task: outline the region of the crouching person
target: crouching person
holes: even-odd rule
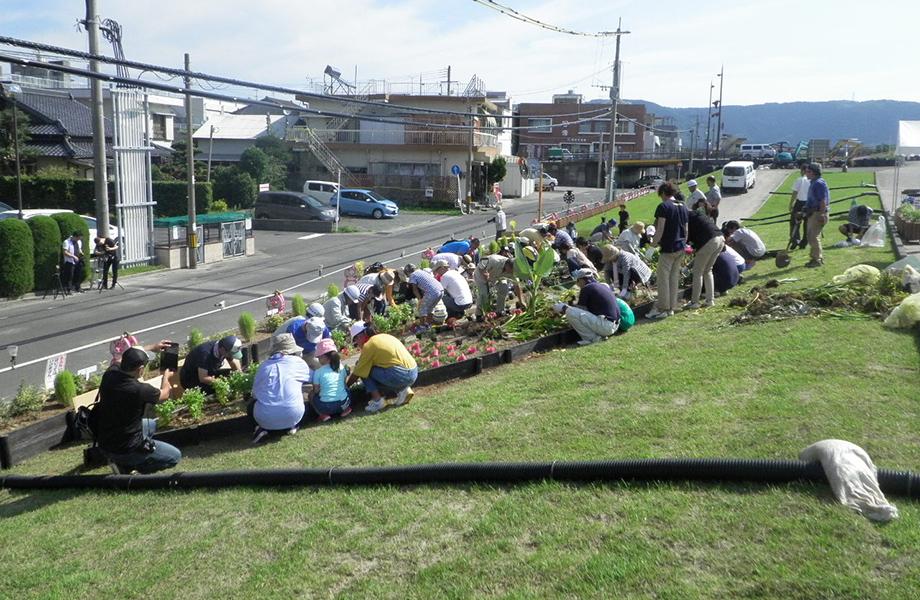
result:
[[[350,399],[346,383],[348,369],[341,364],[339,355],[334,341],[330,339],[323,339],[317,344],[316,355],[321,365],[319,369],[313,373],[313,392],[311,396],[311,405],[317,414],[320,421],[325,422],[335,416],[344,417],[351,413]]]
[[[181,451],[166,442],[152,440],[152,436],[156,429],[156,420],[143,417],[146,407],[168,399],[170,394],[170,378],[174,373],[167,369],[162,372],[162,379],[159,390],[153,386],[140,381],[149,360],[149,354],[140,348],[132,347],[123,352],[120,363],[109,368],[103,376],[99,390],[99,403],[93,410],[97,443],[116,474],[134,471],[145,474],[175,467],[181,459]]]
[[[255,426],[252,443],[260,443],[272,432],[296,433],[305,412],[305,403],[302,389],[304,384],[309,383],[311,379],[310,369],[300,357],[304,349],[297,345],[293,335],[289,333],[281,333],[273,336],[268,359],[261,363],[254,378],[252,392],[253,398],[250,402],[247,411]]]
[[[593,270],[581,269],[572,274],[580,291],[576,306],[569,306],[561,302],[554,304],[554,310],[565,315],[567,322],[574,328],[581,338],[578,345],[587,345],[606,338],[615,334],[618,328],[620,319],[620,312],[616,296],[608,286],[595,281],[596,274]]]
[[[350,332],[351,338],[360,351],[360,355],[352,373],[347,377],[347,385],[351,385],[361,378],[371,399],[366,408],[366,412],[373,413],[380,411],[385,406],[384,395],[395,394],[396,398],[394,405],[399,406],[412,399],[413,392],[410,386],[416,381],[418,374],[417,364],[403,344],[396,338],[388,334],[376,333],[371,326],[359,321],[352,325]]]

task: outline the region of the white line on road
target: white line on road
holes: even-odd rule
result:
[[[296,238],[299,240],[307,240],[314,239],[320,237],[325,234],[319,233],[312,233],[314,234],[310,234]]]

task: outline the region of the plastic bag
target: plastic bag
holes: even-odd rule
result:
[[[799,456],[800,460],[808,462],[816,461],[820,462],[834,494],[838,501],[873,521],[886,522],[898,517],[898,509],[888,502],[878,485],[877,470],[869,455],[859,446],[843,440],[828,439],[818,442],[802,450]]]
[[[920,292],[920,273],[910,265],[905,265],[905,266],[902,272],[902,283],[905,287],[910,289],[911,293],[917,294],[916,293]]]
[[[870,265],[862,264],[848,268],[842,275],[834,276],[833,283],[849,283],[856,282],[875,283],[880,277],[880,273],[879,269]]]
[[[883,326],[891,328],[910,328],[920,321],[920,293],[914,293],[903,300],[891,313],[885,320]]]
[[[860,245],[872,247],[884,247],[887,233],[886,221],[884,216],[880,216],[875,224],[872,225],[862,236]]]

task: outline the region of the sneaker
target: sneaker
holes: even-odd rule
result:
[[[269,434],[268,430],[264,429],[258,426],[252,439],[252,444],[257,444],[263,441]]]
[[[805,267],[811,268],[815,268],[823,265],[823,261],[819,260],[812,260],[805,264]]]
[[[650,320],[654,320],[663,319],[670,316],[668,311],[659,311],[658,309],[654,309],[646,314],[645,318]]]
[[[346,417],[351,414],[352,410],[350,406],[344,410],[339,414],[339,418],[343,418]]]
[[[383,398],[373,401],[369,401],[365,409],[365,412],[374,414],[378,412],[384,408],[384,402]]]
[[[413,390],[408,386],[397,394],[396,398],[393,404],[395,406],[400,406],[410,401],[414,395]]]
[[[703,306],[709,308],[709,307],[713,307],[715,306],[715,302],[713,301],[707,301],[705,302],[704,302]]]
[[[287,433],[289,435],[295,435],[299,430],[300,429],[296,426],[290,428]]]
[[[597,340],[586,340],[582,339],[584,340],[578,340],[577,345],[581,346],[585,346],[593,344]]]
[[[109,460],[108,465],[112,471],[113,474],[117,475],[124,474],[128,473],[128,471],[124,469],[115,463]]]
[[[327,414],[320,414],[318,417],[318,421],[321,422],[326,422],[330,420],[331,416]]]
[[[685,310],[695,310],[700,308],[701,304],[697,301],[692,301],[694,302],[689,302],[684,305],[683,308]]]

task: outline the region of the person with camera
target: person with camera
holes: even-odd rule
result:
[[[112,287],[114,288],[117,283],[119,264],[119,259],[117,253],[119,246],[112,238],[97,236],[94,240],[95,248],[94,246],[93,256],[98,259],[102,260],[103,266],[103,274],[102,289],[108,289],[108,275],[111,268],[112,274]]]
[[[170,378],[174,373],[168,369],[163,370],[160,388],[140,381],[151,358],[146,351],[138,347],[132,347],[123,352],[119,364],[111,366],[103,375],[99,389],[99,401],[92,413],[97,444],[117,475],[134,471],[145,474],[175,467],[181,459],[181,452],[172,445],[151,439],[156,427],[155,419],[144,418],[147,406],[166,400],[170,395]]]
[[[61,272],[61,278],[62,284],[65,290],[71,290],[78,293],[82,292],[81,285],[83,278],[83,262],[82,233],[78,230],[73,232],[71,236],[63,241],[62,245],[63,257],[63,264]]]

